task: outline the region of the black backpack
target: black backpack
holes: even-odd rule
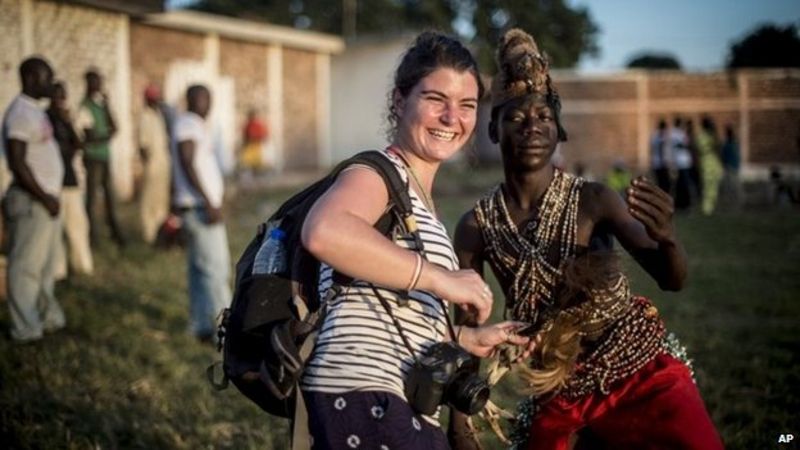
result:
[[[303,247],[300,235],[305,218],[316,200],[331,186],[340,172],[347,167],[356,164],[369,166],[377,171],[385,181],[390,199],[389,207],[374,227],[386,236],[398,229],[412,236],[419,249],[422,245],[413,215],[408,189],[391,161],[379,151],[372,150],[360,153],[336,166],[328,175],[287,200],[265,223],[260,225],[257,234],[247,247],[237,263],[235,285],[231,306],[224,311],[218,328],[219,346],[223,356],[221,377],[214,375],[220,363],[210,366],[207,373],[211,384],[218,390],[226,388],[229,380],[247,397],[271,415],[288,418],[294,418],[296,406],[301,406],[297,385],[305,364],[313,348],[317,330],[321,324],[324,305],[320,303],[318,289],[320,262]],[[286,269],[284,273],[253,275],[255,256],[268,235],[268,230],[277,225],[285,233]],[[334,271],[334,289],[349,284],[353,280]]]

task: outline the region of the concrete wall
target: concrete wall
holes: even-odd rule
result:
[[[284,144],[285,151],[284,156],[286,169],[308,169],[318,167],[319,156],[316,151],[319,146],[317,133],[316,72],[316,59],[314,54],[299,50],[283,49],[283,87],[284,91],[283,106],[283,116],[285,121]]]
[[[269,93],[268,82],[268,50],[265,45],[230,39],[222,38],[220,44],[220,72],[223,76],[230,77],[234,83],[234,89],[237,100],[235,107],[236,114],[235,119],[235,124],[244,124],[249,110],[253,109],[257,111],[262,118],[268,117],[268,97]],[[238,136],[236,141],[241,141]]]
[[[0,0],[0,30],[4,30],[0,36],[0,107],[4,111],[8,104],[21,89],[18,73],[18,67],[24,56],[31,53],[33,42],[30,36],[31,28],[23,31],[22,10],[22,3],[18,0]],[[29,9],[31,5],[27,4]],[[12,36],[17,38],[11,39]]]
[[[205,53],[204,38],[202,34],[167,29],[145,25],[140,23],[132,23],[130,27],[131,59],[134,63],[131,77],[132,81],[130,91],[133,99],[132,106],[134,117],[138,117],[144,102],[142,97],[145,87],[151,82],[164,86],[172,61],[192,61],[199,62],[205,60]]]

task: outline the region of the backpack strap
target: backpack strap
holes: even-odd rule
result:
[[[362,152],[343,162],[337,169],[337,174],[346,167],[356,164],[366,165],[374,169],[383,179],[386,186],[392,208],[397,215],[401,218],[407,232],[413,236],[418,251],[424,252],[424,246],[421,239],[413,211],[411,199],[408,193],[408,184],[402,179],[393,163],[382,152],[375,150],[370,150]]]
[[[367,166],[375,170],[383,178],[389,197],[389,209],[378,221],[375,226],[382,234],[387,235],[392,229],[392,215],[399,217],[400,221],[406,232],[412,236],[416,251],[424,254],[425,250],[413,211],[412,203],[408,191],[408,184],[403,180],[394,164],[386,156],[383,152],[375,150],[369,150],[357,154],[341,163],[330,173],[334,178],[347,167],[358,164]],[[349,284],[353,279],[334,271],[334,282],[341,285]],[[405,307],[408,303],[407,291],[400,291],[404,294],[400,296],[399,305]]]
[[[310,434],[308,423],[308,412],[299,383],[299,377],[295,384],[294,390],[295,394],[295,403],[294,416],[291,423],[292,430],[291,445],[291,450],[310,450],[311,447]],[[304,362],[310,357],[316,342],[317,332],[313,331],[307,338],[300,348],[300,355]]]

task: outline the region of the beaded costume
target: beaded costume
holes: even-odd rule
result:
[[[590,289],[590,298],[564,308],[557,306],[558,290],[566,268],[578,258],[577,235],[577,211],[583,180],[556,169],[533,224],[520,231],[509,215],[501,184],[479,201],[473,211],[485,244],[484,255],[497,274],[511,280],[506,297],[511,318],[535,324],[542,333],[548,333],[556,319],[573,318],[582,322],[580,338],[582,350],[571,373],[554,392],[521,402],[517,428],[512,435],[513,448],[535,450],[569,450],[573,434],[588,427],[594,437],[619,449],[664,448],[721,449],[722,445],[692,379],[690,368],[680,360],[680,347],[671,335],[665,337],[665,329],[656,309],[646,298],[630,294],[627,277],[616,271],[602,287]]]
[[[503,196],[503,191],[500,185],[478,202],[474,212],[486,246],[486,256],[493,268],[513,282],[507,290],[508,309],[513,319],[532,323],[544,333],[548,332],[557,314],[570,315],[584,321],[591,321],[591,331],[582,336],[584,342],[590,342],[591,349],[582,353],[572,375],[559,392],[569,399],[576,399],[596,391],[607,394],[612,383],[630,376],[664,350],[664,327],[657,314],[657,310],[644,297],[631,297],[626,276],[617,273],[605,289],[592,291],[592,299],[566,309],[559,309],[554,304],[564,268],[577,255],[577,211],[583,179],[556,169],[533,223],[537,224],[528,237],[520,232],[511,218]]]

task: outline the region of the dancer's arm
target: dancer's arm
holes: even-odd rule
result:
[[[687,259],[685,251],[677,237],[673,219],[674,208],[672,198],[644,177],[636,177],[627,190],[625,200],[605,186],[591,182],[586,188],[581,200],[582,208],[595,211],[594,223],[606,225],[623,246],[632,256],[656,281],[663,290],[678,291],[684,286],[687,274]]]

